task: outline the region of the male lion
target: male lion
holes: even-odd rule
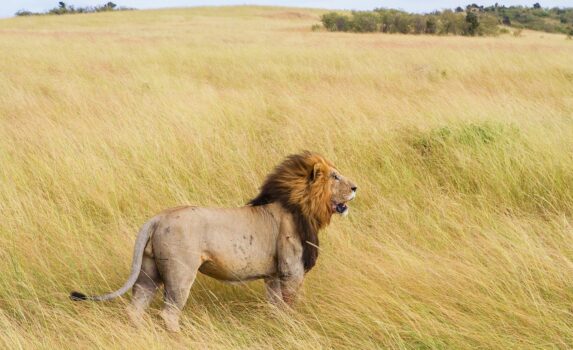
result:
[[[272,303],[292,305],[305,274],[314,266],[318,255],[318,231],[326,226],[334,213],[347,214],[348,210],[346,203],[354,198],[357,188],[355,184],[341,175],[334,165],[318,154],[306,151],[286,158],[265,180],[258,195],[244,207],[229,209],[204,208],[187,206],[165,210],[145,223],[138,234],[135,245],[131,273],[127,281],[118,291],[99,296],[87,296],[78,292],[71,292],[72,300],[104,301],[120,296],[133,286],[133,297],[127,312],[134,324],[138,324],[158,287],[164,283],[165,301],[161,314],[169,331],[179,331],[179,317],[198,271],[220,280],[231,281],[265,280],[268,297]]]

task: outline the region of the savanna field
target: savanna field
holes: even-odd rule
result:
[[[316,349],[323,348],[510,349],[573,348],[573,41],[561,36],[537,32],[483,38],[313,32],[310,28],[324,11],[265,7],[220,7],[0,19],[0,347],[8,349],[99,348],[213,348]],[[134,239],[140,226],[158,211],[182,204],[234,207],[243,205],[254,196],[265,175],[286,155],[305,149],[321,152],[360,187],[348,218],[336,217],[321,235],[321,251],[317,266],[306,277],[301,300],[293,312],[283,312],[266,304],[262,281],[230,285],[200,275],[194,286],[182,319],[182,334],[167,333],[158,314],[162,299],[158,294],[141,329],[132,328],[124,311],[130,295],[107,303],[72,303],[67,296],[72,289],[95,294],[118,289],[129,274]]]

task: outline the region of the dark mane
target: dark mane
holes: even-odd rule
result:
[[[290,155],[269,174],[261,187],[259,194],[247,204],[254,206],[259,206],[277,202],[293,215],[294,221],[302,243],[304,268],[306,272],[310,271],[316,263],[319,252],[318,248],[319,244],[318,231],[329,223],[331,213],[329,208],[330,192],[324,189],[326,183],[324,178],[315,178],[314,168],[317,163],[324,168],[330,165],[324,158],[316,154],[308,152],[304,152],[300,154]]]
[[[279,200],[271,200],[270,197],[259,196],[252,200],[247,204],[254,206],[258,206],[268,204],[277,201],[281,203],[281,205],[293,215],[295,223],[303,248],[303,256],[302,256],[305,272],[309,271],[315,266],[319,253],[318,247],[319,247],[318,229],[317,225],[311,224],[302,214],[299,209],[293,206],[289,206]]]

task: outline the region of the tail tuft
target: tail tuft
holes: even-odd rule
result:
[[[88,299],[86,295],[82,293],[74,291],[70,293],[70,299],[73,301],[84,301]]]

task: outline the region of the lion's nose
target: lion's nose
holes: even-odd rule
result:
[[[354,192],[356,192],[357,188],[358,187],[354,186],[350,188],[352,189],[351,190]]]

